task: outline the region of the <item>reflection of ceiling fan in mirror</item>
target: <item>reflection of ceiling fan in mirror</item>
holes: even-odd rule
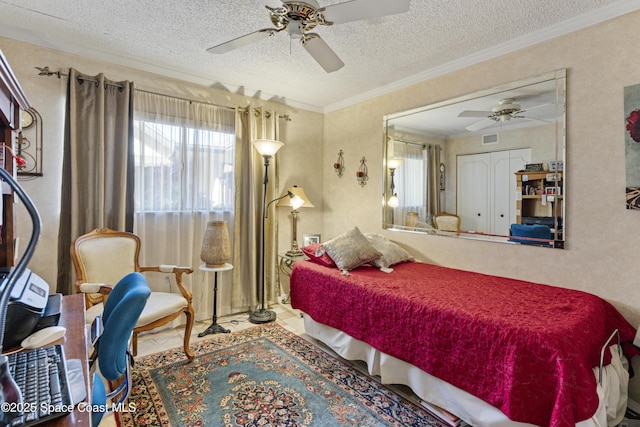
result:
[[[502,123],[507,122],[513,119],[522,119],[539,121],[544,122],[548,121],[532,117],[528,117],[523,114],[536,108],[539,108],[550,104],[543,104],[531,107],[523,110],[520,105],[515,103],[515,99],[511,98],[504,98],[499,101],[499,104],[493,107],[491,111],[485,111],[465,110],[458,114],[458,117],[485,117],[485,119],[466,127],[466,129],[473,132],[483,129],[496,123]]]
[[[225,53],[268,37],[284,30],[289,34],[292,40],[300,40],[303,46],[312,57],[329,73],[341,68],[345,65],[337,55],[318,34],[307,32],[319,25],[330,25],[374,18],[401,13],[408,11],[410,0],[353,0],[328,6],[323,8],[314,0],[293,1],[283,0],[262,0],[269,12],[271,21],[275,28],[266,28],[234,39],[207,49],[210,53],[219,54]]]

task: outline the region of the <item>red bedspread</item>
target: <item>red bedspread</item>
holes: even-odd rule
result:
[[[419,263],[405,263],[394,266],[394,273],[388,274],[371,267],[361,267],[342,277],[340,270],[305,261],[295,263],[291,277],[291,301],[294,308],[302,310],[318,322],[337,328],[385,353],[410,363],[480,398],[499,409],[512,420],[544,426],[571,426],[594,415],[598,404],[593,367],[598,365],[601,348],[614,329],[619,329],[622,341],[633,341],[635,330],[612,305],[598,297],[584,292]]]

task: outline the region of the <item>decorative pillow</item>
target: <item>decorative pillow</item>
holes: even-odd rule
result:
[[[413,261],[414,259],[408,252],[398,245],[392,242],[385,237],[381,235],[373,233],[366,233],[365,236],[368,240],[375,248],[378,251],[383,254],[381,257],[371,261],[374,266],[380,268],[387,268],[397,263],[408,261]]]
[[[415,228],[431,230],[435,229],[434,228],[429,222],[416,221],[415,226]]]
[[[335,263],[338,268],[344,272],[351,270],[361,265],[372,261],[381,256],[382,256],[360,231],[356,226],[354,228],[330,240],[323,243],[322,245],[327,253]]]
[[[321,243],[301,247],[300,249],[310,260],[322,265],[329,267],[336,267],[336,265],[326,252]]]

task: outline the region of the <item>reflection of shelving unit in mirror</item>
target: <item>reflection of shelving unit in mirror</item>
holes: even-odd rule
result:
[[[523,224],[544,224],[549,226],[552,232],[552,236],[555,241],[563,240],[562,221],[562,208],[564,200],[564,196],[562,190],[563,171],[543,171],[539,172],[524,171],[515,173],[517,190],[521,196],[516,203],[516,223]]]

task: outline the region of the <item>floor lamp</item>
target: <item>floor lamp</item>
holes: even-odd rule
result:
[[[394,217],[394,212],[395,208],[399,206],[399,201],[395,188],[394,179],[395,171],[400,165],[403,159],[399,158],[390,158],[387,162],[387,166],[390,171],[390,190],[391,195],[386,204],[391,208],[391,225],[393,226],[395,222]]]
[[[249,322],[257,324],[272,322],[276,319],[276,313],[266,309],[265,302],[265,220],[267,217],[268,207],[273,203],[288,196],[292,199],[292,204],[298,207],[304,203],[302,199],[289,191],[284,195],[271,201],[267,205],[266,200],[268,177],[268,167],[271,159],[284,144],[281,141],[261,139],[253,142],[254,148],[263,156],[264,160],[263,194],[262,207],[261,251],[260,254],[261,259],[258,284],[260,291],[260,297],[261,301],[259,309],[250,314]]]

